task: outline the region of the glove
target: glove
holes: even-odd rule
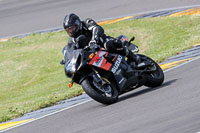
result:
[[[114,43],[118,44],[122,44],[121,40],[118,39],[114,39]]]
[[[115,47],[118,48],[123,48],[124,46],[123,47],[123,42],[119,41],[121,40],[115,39],[113,41]]]

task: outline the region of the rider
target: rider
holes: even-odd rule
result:
[[[139,56],[134,54],[133,52],[126,47],[125,46],[123,43],[127,43],[127,41],[125,42],[123,42],[119,40],[105,35],[104,33],[104,29],[100,26],[93,20],[89,18],[88,17],[85,21],[81,21],[79,17],[75,14],[74,13],[70,13],[70,14],[65,16],[63,24],[64,29],[65,29],[69,36],[68,45],[66,46],[73,49],[84,48],[86,44],[87,45],[97,44],[105,48],[108,52],[120,54],[126,56],[132,61],[136,62],[137,66],[138,64],[138,67],[141,62],[141,60]],[[82,43],[78,43],[77,40],[81,40],[77,38],[81,38],[83,35],[85,36],[84,41],[82,39]]]

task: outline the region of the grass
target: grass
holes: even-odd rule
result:
[[[59,62],[63,57],[61,52],[63,47],[67,44],[68,37],[64,31],[55,33],[33,34],[24,38],[10,40],[6,42],[0,42],[0,76],[1,74],[0,83],[0,122],[6,121],[23,115],[25,113],[56,104],[56,102],[82,94],[83,92],[80,86],[74,85],[70,90],[67,83],[71,80],[65,77],[63,69]],[[200,16],[182,16],[180,17],[167,17],[149,18],[118,22],[113,24],[103,25],[106,34],[115,37],[121,34],[125,34],[129,38],[133,35],[136,37],[135,44],[139,46],[140,52],[151,57],[158,62],[160,62],[171,56],[175,55],[181,51],[190,48],[195,44],[200,42]]]

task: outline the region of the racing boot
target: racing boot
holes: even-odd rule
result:
[[[151,65],[151,63],[146,61],[142,61],[140,57],[141,56],[139,56],[135,54],[130,50],[128,50],[127,57],[128,59],[132,61],[132,62],[134,62],[130,64],[134,67],[132,68],[138,69],[142,69],[146,67],[147,66]],[[132,64],[134,63],[135,61],[135,64]]]
[[[121,54],[121,55],[125,55],[131,62],[131,66],[135,69],[142,69],[146,67],[148,65],[149,65],[151,64],[146,61],[142,61],[140,57],[141,56],[139,56],[135,54],[130,50],[123,44],[124,42],[119,41],[121,40],[114,39],[109,41],[108,40],[107,44],[109,43],[114,44],[114,48],[116,48],[115,54],[116,53]],[[110,48],[110,52],[111,50],[113,48]],[[112,46],[111,44],[110,46]]]

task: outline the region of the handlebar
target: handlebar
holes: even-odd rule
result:
[[[84,50],[97,49],[97,48],[100,49],[100,45],[95,44],[91,45],[89,45],[91,46],[87,45],[83,48]]]

